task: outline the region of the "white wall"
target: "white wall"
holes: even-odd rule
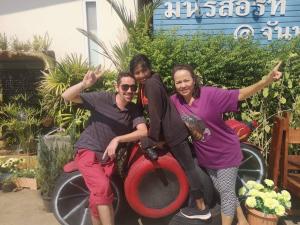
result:
[[[0,0],[0,33],[4,33],[9,37],[16,35],[22,41],[32,39],[34,34],[43,35],[47,32],[52,40],[52,44],[50,48],[55,51],[58,60],[68,54],[73,53],[82,54],[84,58],[88,58],[87,39],[75,29],[78,27],[86,29],[86,25],[85,2],[88,0],[25,0]],[[113,10],[106,0],[96,0],[98,21],[98,37],[108,45],[126,39],[126,34],[122,29],[122,24]],[[118,0],[125,4],[130,9],[134,10],[136,0]],[[102,62],[108,62],[102,58]]]

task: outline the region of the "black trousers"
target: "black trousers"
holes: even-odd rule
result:
[[[184,170],[187,177],[190,185],[191,193],[192,197],[195,199],[203,198],[203,185],[199,176],[196,171],[196,166],[193,159],[190,147],[187,140],[186,140],[171,148],[171,151],[174,156]]]

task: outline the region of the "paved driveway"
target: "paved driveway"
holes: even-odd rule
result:
[[[39,192],[26,189],[16,192],[4,193],[0,190],[0,225],[59,225],[53,214],[45,211],[41,197],[39,196]],[[167,225],[168,222],[160,220],[153,220],[142,218],[138,218],[135,214],[127,212],[120,220],[119,225]]]
[[[0,224],[3,225],[42,225],[40,224],[47,225],[59,225],[52,213],[49,213],[43,210],[43,204],[42,200],[37,191],[28,190],[24,189],[24,190],[16,192],[4,193],[0,190]]]
[[[59,225],[52,213],[49,213],[44,210],[42,200],[37,191],[23,189],[22,191],[6,193],[0,192],[0,225]],[[139,218],[135,215],[131,213],[126,213],[123,218],[118,218],[122,221],[117,225],[167,225],[169,220],[170,219],[165,218],[164,220],[152,220],[143,218]],[[288,219],[287,217],[285,221],[281,221],[280,225],[300,225],[300,217],[293,217]],[[297,199],[294,205],[300,204]]]

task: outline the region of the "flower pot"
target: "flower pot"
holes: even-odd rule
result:
[[[37,190],[37,183],[35,178],[30,178],[20,177],[16,179],[16,183],[17,187],[26,188],[28,188],[32,190]]]
[[[249,225],[277,225],[278,221],[278,216],[271,214],[266,214],[254,209],[248,208],[247,206],[247,218]]]
[[[50,196],[42,195],[40,196],[42,196],[43,204],[44,207],[43,207],[45,211],[50,212],[52,212],[52,207],[51,202],[52,198]]]
[[[2,184],[1,187],[2,191],[5,192],[12,192],[16,187],[16,185],[11,181],[12,182],[7,182]]]

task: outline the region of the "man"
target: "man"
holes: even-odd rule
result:
[[[100,92],[80,93],[85,89],[91,87],[102,75],[104,71],[88,71],[81,82],[67,89],[62,95],[65,100],[80,104],[91,112],[88,124],[75,145],[76,153],[75,160],[87,186],[90,191],[89,205],[91,212],[93,225],[114,225],[114,214],[112,205],[113,199],[113,194],[110,187],[110,177],[114,169],[114,163],[115,153],[119,143],[136,141],[143,137],[147,136],[147,129],[144,119],[137,109],[135,104],[131,103],[137,88],[134,77],[129,73],[120,73],[117,80],[116,90],[116,94],[105,92]]]

